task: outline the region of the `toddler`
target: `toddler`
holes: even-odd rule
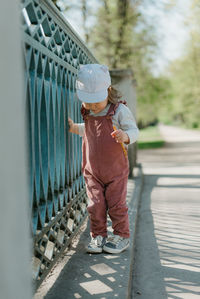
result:
[[[90,221],[91,240],[86,249],[88,253],[100,253],[103,251],[110,253],[120,253],[129,247],[129,230],[128,209],[126,203],[127,183],[129,171],[129,166],[127,154],[127,145],[136,141],[138,136],[138,130],[133,116],[131,112],[124,102],[119,101],[120,97],[118,93],[111,85],[111,80],[107,66],[96,64],[88,64],[81,67],[78,73],[76,83],[77,95],[79,100],[83,102],[81,110],[84,122],[80,124],[74,123],[69,117],[69,131],[78,134],[83,137],[82,152],[82,169],[86,185],[87,194],[89,199],[88,210]],[[112,222],[113,235],[107,238],[107,212]]]

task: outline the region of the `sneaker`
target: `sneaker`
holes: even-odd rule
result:
[[[91,241],[90,242],[86,247],[87,252],[90,253],[102,253],[103,249],[103,247],[106,241],[106,237],[101,237],[103,236],[99,235],[95,238],[91,237]]]
[[[106,252],[111,253],[120,253],[129,247],[129,238],[125,238],[121,237],[118,235],[114,235],[112,236],[107,238],[106,244],[103,246],[103,250]]]

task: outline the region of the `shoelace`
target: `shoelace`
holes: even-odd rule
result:
[[[91,243],[93,243],[98,246],[101,245],[102,241],[103,238],[100,236],[95,237],[97,238],[92,238]]]
[[[116,244],[118,244],[120,240],[121,241],[122,239],[123,238],[117,235],[116,236],[112,236],[107,239],[107,242],[112,242]]]

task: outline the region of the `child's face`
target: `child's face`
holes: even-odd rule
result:
[[[106,98],[105,100],[97,103],[83,103],[84,107],[88,110],[91,110],[94,114],[98,114],[99,113],[106,108],[106,107],[108,103],[108,99]]]

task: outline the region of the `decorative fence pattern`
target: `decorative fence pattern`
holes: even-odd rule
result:
[[[80,105],[75,93],[75,79],[77,71],[81,64],[92,63],[97,61],[77,36],[61,14],[49,0],[25,0],[20,3],[23,22],[22,27],[23,51],[25,71],[25,88],[27,115],[29,127],[28,131],[30,155],[30,205],[32,212],[32,230],[34,241],[33,276],[38,286],[65,247],[70,244],[72,238],[84,220],[87,206],[84,182],[81,172],[81,139],[77,136],[68,133],[68,115],[76,122],[81,122]]]

